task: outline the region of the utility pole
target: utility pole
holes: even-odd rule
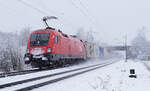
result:
[[[125,37],[125,62],[127,62],[127,48],[128,50],[127,45],[127,34]]]

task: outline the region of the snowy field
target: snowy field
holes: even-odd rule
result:
[[[116,61],[116,62],[120,59],[118,59],[114,58],[116,59],[102,60],[98,60],[100,59],[94,60],[89,60],[86,62],[81,63],[77,65],[67,67],[55,69],[52,70],[39,72],[33,73],[22,75],[8,77],[2,78],[0,80],[0,85],[5,84],[12,82],[18,81],[26,79],[34,78],[35,77],[39,77],[45,75],[47,75],[60,72],[74,69],[88,66],[97,64],[101,64],[110,62],[111,63],[112,61]],[[46,80],[46,79],[37,81],[34,82],[26,83],[12,87],[9,87],[5,89],[1,89],[0,91],[8,91],[12,90],[13,91],[19,88],[21,88],[32,85],[45,81],[48,81],[49,79]]]
[[[85,63],[68,67],[58,69],[47,71],[40,72],[23,75],[1,78],[0,81],[0,85],[6,83],[22,80],[22,79],[38,77],[44,75],[55,73],[59,72],[73,69],[91,65],[113,61],[116,61],[116,63],[100,68],[96,70],[79,75],[74,77],[57,82],[49,85],[47,85],[33,90],[36,91],[79,91],[150,91],[150,73],[142,62],[137,60],[129,60],[126,62],[124,62],[124,60],[117,61],[120,59],[112,59],[110,60],[90,60]],[[1,91],[8,91],[12,90],[12,91],[18,88],[20,88],[36,84],[39,82],[43,82],[41,81],[34,81],[36,82],[26,83],[23,86],[19,85],[14,87],[10,87],[6,89],[1,89]],[[135,69],[135,75],[137,75],[137,78],[129,78],[130,73],[129,69]]]
[[[150,61],[143,61],[143,63],[145,63],[150,69]]]
[[[37,77],[45,75],[52,74],[59,72],[70,70],[74,69],[88,66],[97,64],[101,64],[114,61],[118,61],[119,59],[104,60],[100,60],[96,59],[98,60],[89,60],[86,62],[76,65],[62,68],[55,69],[46,71],[39,72],[33,73],[22,75],[13,76],[2,78],[0,80],[0,85],[3,84],[5,84],[11,82],[22,80],[28,78],[28,79],[31,78]]]
[[[36,89],[34,90],[37,91],[58,91],[150,91],[150,73],[143,64],[144,63],[137,62],[139,61],[128,60],[128,62],[124,62],[124,60],[122,60],[114,64],[101,68],[97,70],[93,71],[77,76],[74,77],[69,79],[65,80],[49,85]],[[129,78],[130,71],[129,73],[130,68],[131,69],[135,69],[135,73],[137,76],[137,78]]]

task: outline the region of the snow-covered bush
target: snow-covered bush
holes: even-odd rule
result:
[[[0,32],[0,45],[1,43],[0,50],[0,70],[2,71],[9,72],[7,71],[23,70],[24,68],[24,60],[23,62],[24,51],[22,50],[25,45],[26,47],[27,42],[27,38],[30,32],[29,28],[27,28],[23,29],[20,33],[15,32],[17,33],[8,33]]]
[[[10,56],[7,54],[9,54],[7,50],[5,50],[1,49],[0,52],[0,67],[1,71],[9,72],[11,68],[11,63]]]
[[[28,37],[30,33],[30,28],[26,27],[28,28],[23,28],[20,32],[18,36],[19,38],[19,45],[22,46],[26,46],[27,44]]]
[[[84,29],[83,28],[79,28],[76,34],[76,36],[80,39],[84,41],[93,42],[94,42],[93,32],[91,30],[89,31],[84,31]]]
[[[135,38],[133,39],[132,44],[132,49],[131,50],[134,55],[138,58],[142,58],[140,57],[150,55],[150,50],[149,52],[150,48],[150,41],[148,40],[147,39],[145,35],[145,32],[143,31],[139,31],[139,32]]]

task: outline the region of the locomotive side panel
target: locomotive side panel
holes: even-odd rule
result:
[[[28,48],[28,50],[26,54],[25,55],[25,61],[28,65],[29,62],[34,67],[48,66],[56,62],[62,62],[59,60],[64,59],[85,59],[86,54],[83,42],[77,39],[67,35],[61,33],[53,30],[40,30],[38,31],[32,32],[28,40],[27,50]],[[30,38],[33,37],[33,40]],[[44,45],[40,44],[43,43],[44,43]],[[32,41],[32,45],[31,47],[31,43]],[[41,51],[38,53],[36,52]],[[34,36],[31,35],[33,34]],[[28,64],[27,62],[28,60]],[[42,36],[44,37],[41,37]]]

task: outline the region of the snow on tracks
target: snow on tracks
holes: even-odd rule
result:
[[[57,73],[44,75],[45,76],[40,76],[26,79],[24,80],[20,80],[7,83],[4,83],[0,85],[1,90],[15,90],[19,89],[18,91],[26,90],[30,90],[36,88],[53,83],[58,81],[63,80],[67,78],[71,78],[70,77],[78,75],[92,70],[108,65],[112,63],[113,62],[109,62],[109,63],[94,65],[86,67],[79,68],[71,70],[69,70]],[[7,87],[9,88],[6,88]],[[3,88],[5,89],[2,89]]]

